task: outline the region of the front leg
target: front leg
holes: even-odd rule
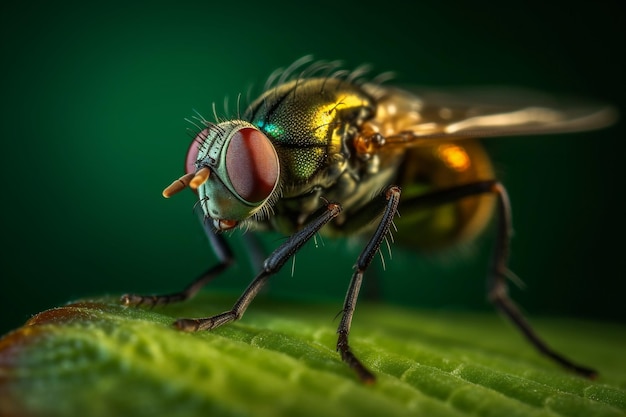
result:
[[[205,219],[202,223],[206,234],[213,250],[220,262],[216,265],[210,268],[189,284],[186,288],[181,291],[169,294],[161,295],[147,295],[125,294],[121,296],[120,302],[125,305],[137,306],[145,304],[151,306],[162,305],[177,302],[181,302],[191,298],[203,287],[229,267],[234,261],[233,253],[223,235],[217,233],[211,225]]]
[[[341,205],[334,203],[328,203],[321,214],[312,221],[291,236],[266,259],[264,263],[261,271],[249,285],[234,305],[232,309],[217,315],[208,318],[184,319],[177,320],[174,324],[177,328],[184,331],[193,332],[201,330],[210,330],[230,322],[241,318],[249,305],[265,283],[269,277],[279,271],[288,259],[293,255],[328,222],[336,217],[341,212]]]

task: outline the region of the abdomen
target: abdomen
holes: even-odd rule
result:
[[[454,141],[438,142],[431,147],[420,147],[407,149],[407,155],[399,170],[396,182],[402,189],[401,201],[407,201],[413,197],[449,187],[494,178],[493,168],[488,156],[478,141],[468,140]],[[394,235],[395,240],[403,244],[412,246],[422,250],[434,250],[452,246],[472,240],[486,227],[492,215],[495,199],[490,195],[480,195],[464,198],[452,203],[406,212],[400,208],[400,217],[395,220],[398,230]]]

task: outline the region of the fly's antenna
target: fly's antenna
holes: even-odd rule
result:
[[[184,189],[188,186],[195,190],[196,189],[205,182],[206,182],[210,175],[210,171],[208,167],[204,167],[197,172],[193,172],[187,173],[172,182],[169,186],[164,189],[162,193],[163,197],[168,198],[178,193]]]

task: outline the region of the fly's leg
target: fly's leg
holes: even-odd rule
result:
[[[408,210],[453,202],[465,197],[488,193],[494,194],[497,199],[497,234],[487,283],[488,289],[488,297],[491,303],[513,323],[536,349],[562,366],[585,377],[593,378],[598,374],[595,370],[577,364],[552,349],[542,339],[532,328],[515,303],[509,298],[506,278],[510,273],[507,266],[511,233],[511,209],[507,192],[504,186],[496,180],[488,180],[458,186],[436,191],[404,201],[400,206],[400,211]]]
[[[370,264],[373,257],[378,251],[383,240],[389,231],[398,207],[400,196],[400,188],[396,186],[389,186],[383,194],[385,204],[383,213],[378,224],[377,228],[358,258],[345,299],[342,312],[342,318],[337,331],[338,335],[337,349],[341,356],[342,360],[355,370],[361,380],[366,383],[371,383],[375,382],[375,377],[354,355],[349,346],[348,337],[355,308],[364,273]],[[371,220],[373,214],[379,214],[380,200],[373,201],[348,221],[351,222],[358,222],[366,216]]]
[[[178,329],[191,332],[202,330],[210,330],[235,320],[241,318],[247,308],[271,275],[279,271],[288,259],[293,255],[312,237],[327,223],[338,215],[341,210],[341,206],[335,203],[329,203],[317,217],[291,236],[264,261],[262,270],[254,279],[239,298],[231,310],[222,313],[208,318],[190,319],[179,319],[174,324]]]
[[[210,268],[189,284],[186,288],[179,292],[162,295],[145,295],[126,294],[122,295],[120,300],[122,304],[127,305],[138,306],[144,304],[152,306],[184,301],[191,298],[203,287],[233,264],[234,260],[233,254],[224,237],[216,232],[207,221],[203,221],[203,226],[212,248],[220,262],[216,265]]]
[[[508,295],[506,277],[509,272],[507,266],[511,226],[511,210],[508,195],[503,185],[497,182],[493,184],[493,192],[498,196],[497,205],[498,216],[497,227],[497,236],[493,256],[492,272],[488,280],[488,293],[489,299],[499,311],[509,318],[531,343],[542,353],[564,367],[587,378],[594,378],[598,375],[595,370],[577,364],[552,349],[542,339],[532,328],[517,306]]]

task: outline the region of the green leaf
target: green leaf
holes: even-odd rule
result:
[[[350,339],[354,351],[377,376],[375,385],[363,385],[335,353],[337,313],[341,305],[257,299],[242,320],[209,332],[183,333],[170,326],[176,317],[199,317],[229,309],[235,297],[203,294],[191,302],[151,309],[122,307],[113,297],[85,300],[39,313],[21,328],[0,339],[0,415],[5,416],[194,416],[469,416],[626,416],[626,332],[623,325],[558,319],[532,320],[538,330],[557,348],[577,360],[598,368],[601,374],[596,382],[573,376],[539,355],[508,325],[495,315],[454,312],[416,311],[381,305],[363,303],[358,306]]]

